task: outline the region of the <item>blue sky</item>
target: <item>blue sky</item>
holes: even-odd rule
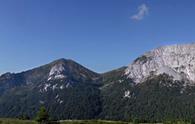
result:
[[[186,1],[182,0],[0,0],[0,74],[7,72],[18,72],[36,67],[50,62],[59,58],[63,58],[72,59],[94,71],[103,72],[127,65],[138,56],[149,50],[160,46],[174,44],[195,42],[195,0],[190,0]]]

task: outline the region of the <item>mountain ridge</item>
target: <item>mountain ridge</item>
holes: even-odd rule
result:
[[[195,57],[194,59],[195,53],[195,44],[183,44],[181,45],[174,45],[162,47],[157,48],[147,52],[138,58],[131,64],[128,67],[128,68],[125,73],[129,78],[133,78],[137,83],[141,82],[150,75],[151,72],[163,74],[161,73],[167,73],[169,74],[178,80],[180,80],[184,78],[194,82],[195,81],[195,77],[194,76],[195,72],[193,70],[195,67],[194,63],[195,61]]]
[[[185,68],[181,66],[183,64],[174,64],[168,62],[167,60],[175,60],[175,56],[180,62],[187,64],[194,53],[185,52],[183,49],[190,51],[195,48],[195,45],[191,46],[191,49],[184,48],[180,49],[181,46],[160,47],[155,51],[148,52],[139,57],[127,67],[126,66],[101,74],[94,72],[87,68],[72,60],[63,59],[59,59],[45,65],[19,73],[6,73],[0,76],[0,117],[17,117],[23,114],[27,115],[31,118],[33,118],[40,106],[44,105],[53,119],[96,119],[119,120],[128,120],[136,118],[141,120],[145,120],[151,122],[157,122],[171,118],[176,119],[193,120],[195,113],[195,85],[189,85],[192,82],[185,78],[185,74],[179,73],[179,70],[185,70]],[[180,57],[187,57],[186,61],[180,61]],[[137,81],[137,75],[132,74],[138,74],[138,79],[140,74],[142,80]],[[177,69],[172,67],[174,65],[180,66]],[[177,53],[178,47],[180,52]],[[163,57],[167,58],[169,59],[164,59]],[[143,67],[145,68],[143,72]]]

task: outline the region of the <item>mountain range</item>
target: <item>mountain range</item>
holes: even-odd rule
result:
[[[44,105],[53,119],[96,119],[119,120],[125,120],[138,119],[144,121],[157,122],[169,119],[195,120],[195,44],[183,44],[181,45],[174,45],[161,47],[147,52],[140,56],[127,66],[104,73],[100,74],[92,71],[72,60],[64,59],[60,59],[34,69],[18,73],[6,73],[0,76],[0,117],[17,117],[22,115],[26,115],[33,118],[40,107]]]

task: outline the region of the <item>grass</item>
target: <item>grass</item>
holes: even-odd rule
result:
[[[63,120],[65,121],[60,121],[60,123],[58,124],[127,124],[129,123],[116,121],[112,121],[96,120]],[[2,119],[4,118],[0,119],[0,124],[39,124],[36,122],[31,120],[27,120],[11,119]]]
[[[132,124],[134,123],[126,122],[114,121],[98,120],[65,120],[61,121],[57,124]],[[36,122],[31,120],[27,120],[11,119],[1,118],[0,120],[0,124],[39,124]],[[175,122],[167,122],[164,124],[189,124],[191,123],[186,123],[181,121],[177,121]],[[151,124],[149,123],[139,123],[142,124]],[[159,123],[157,124],[161,124],[163,123]]]
[[[65,121],[61,121],[61,123],[59,124],[128,124],[130,123],[117,121],[112,121],[98,120],[67,120]]]
[[[35,121],[27,120],[11,119],[0,119],[0,124],[37,124]]]

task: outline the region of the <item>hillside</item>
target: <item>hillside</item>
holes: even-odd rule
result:
[[[72,119],[77,119],[81,120],[88,119],[119,120],[127,121],[137,119],[143,122],[160,122],[173,119],[176,120],[182,120],[195,121],[195,85],[192,75],[194,74],[195,66],[195,53],[192,51],[195,50],[195,44],[189,44],[185,45],[177,45],[161,47],[147,52],[136,59],[127,68],[126,66],[101,74],[92,71],[72,60],[60,59],[45,65],[26,71],[19,73],[7,73],[0,76],[0,117],[17,117],[23,115],[29,116],[31,119],[34,118],[37,111],[41,106],[45,106],[53,119],[61,120]]]

